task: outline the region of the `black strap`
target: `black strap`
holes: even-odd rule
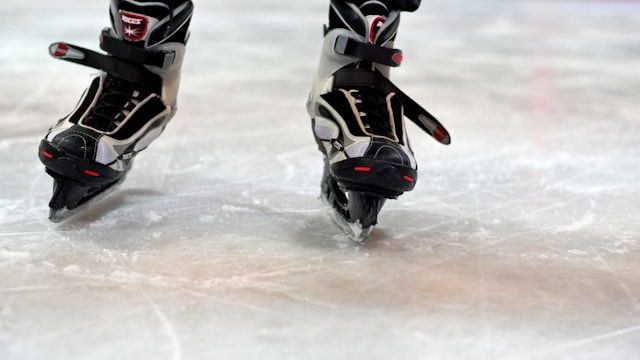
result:
[[[396,10],[412,12],[416,11],[420,7],[421,0],[382,0],[382,2],[393,10]],[[341,3],[345,2],[349,2],[355,4],[356,6],[360,6],[368,0],[335,0]]]
[[[65,43],[55,43],[50,46],[50,53],[54,58],[71,62],[101,70],[113,76],[136,84],[142,87],[149,88],[160,88],[162,85],[162,78],[140,65],[111,56],[101,54],[90,50]]]
[[[376,63],[389,66],[396,67],[400,66],[403,60],[403,55],[402,50],[383,47],[358,41],[345,35],[338,35],[334,48],[337,54],[349,56]]]
[[[378,72],[374,72],[358,69],[346,69],[338,71],[334,75],[334,88],[371,87],[388,94],[394,92],[399,95],[404,108],[405,116],[430,135],[439,142],[445,145],[451,145],[451,138],[449,133],[436,117],[431,114],[398,88],[395,84]]]
[[[109,28],[107,28],[102,31],[100,45],[101,49],[116,57],[136,63],[146,65],[156,66],[164,69],[168,68],[174,63],[176,56],[176,52],[152,51],[143,49],[127,43],[114,36]]]

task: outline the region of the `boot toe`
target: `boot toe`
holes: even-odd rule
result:
[[[405,166],[411,166],[411,162],[408,156],[403,149],[403,148],[396,143],[390,141],[378,140],[374,140],[366,152],[364,156],[370,158],[395,164]]]
[[[51,141],[48,142],[54,147],[67,156],[84,160],[93,160],[97,143],[97,134],[92,134],[90,129],[80,128],[76,126],[59,134]]]

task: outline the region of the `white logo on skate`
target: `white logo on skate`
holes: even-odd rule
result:
[[[140,36],[140,31],[137,29],[125,26],[124,29],[123,29],[126,36],[131,38],[135,38]]]
[[[129,17],[129,16],[122,14],[122,21],[125,23],[135,25],[142,25],[144,20],[142,19]]]
[[[128,12],[121,10],[120,15],[123,27],[122,30],[124,39],[130,41],[142,41],[147,34],[148,29],[149,25],[149,19],[142,15]]]

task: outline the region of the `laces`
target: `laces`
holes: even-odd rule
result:
[[[135,89],[133,84],[126,81],[117,79],[111,76],[107,76],[102,94],[100,96],[97,103],[83,122],[88,126],[92,127],[98,130],[107,132],[115,130],[124,119],[128,116],[130,112],[137,104],[136,96],[138,92]]]
[[[382,136],[393,137],[393,130],[391,126],[388,110],[386,98],[382,93],[374,89],[368,88],[362,88],[358,89],[353,89],[349,91],[355,100],[355,104],[366,130],[373,134]]]

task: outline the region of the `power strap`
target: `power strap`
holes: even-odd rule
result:
[[[138,84],[142,87],[153,88],[160,88],[162,85],[162,79],[159,75],[155,74],[139,64],[113,56],[101,54],[81,47],[65,43],[59,42],[51,45],[49,49],[51,54],[54,58],[67,61],[101,70],[115,77]]]
[[[384,92],[388,94],[394,92],[399,96],[404,108],[404,115],[439,142],[445,145],[451,145],[451,138],[449,133],[436,117],[431,114],[398,88],[396,85],[377,71],[373,72],[359,69],[344,69],[334,73],[334,88],[370,87]]]

